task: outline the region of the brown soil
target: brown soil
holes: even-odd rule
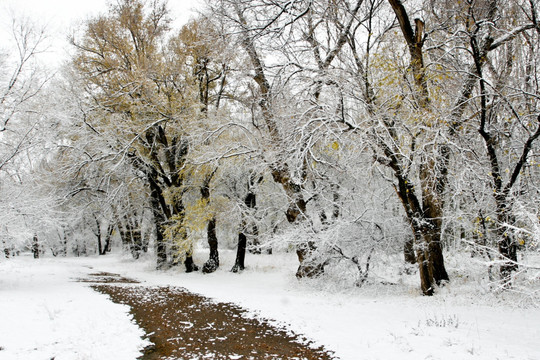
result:
[[[88,275],[92,278],[86,278],[76,279],[80,282],[99,283],[140,283],[137,280],[124,277],[119,274],[112,273],[106,272],[99,272],[97,273],[92,273]]]
[[[291,359],[321,360],[333,359],[332,355],[321,347],[313,348],[302,342],[300,337],[272,326],[268,322],[246,317],[246,312],[233,304],[217,303],[178,287],[157,287],[97,284],[92,286],[96,291],[109,295],[114,302],[129,305],[136,322],[144,329],[153,345],[147,349],[140,359],[144,360],[165,359]]]

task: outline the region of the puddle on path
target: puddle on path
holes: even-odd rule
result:
[[[147,348],[140,360],[169,359],[277,359],[328,360],[333,359],[332,354],[321,347],[313,348],[301,343],[301,337],[272,326],[267,322],[243,316],[246,311],[232,304],[214,302],[202,296],[193,294],[182,288],[176,287],[156,287],[125,285],[110,285],[104,283],[92,285],[93,290],[109,295],[114,302],[129,305],[136,322],[147,332],[149,340],[155,345]]]

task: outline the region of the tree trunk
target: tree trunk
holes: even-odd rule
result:
[[[97,241],[98,255],[102,255],[104,254],[104,250],[102,247],[102,237],[100,224],[98,218],[94,216],[94,217],[96,224],[96,229],[97,229],[95,234],[97,239]]]
[[[296,275],[297,278],[309,277],[310,278],[315,277],[321,275],[324,271],[325,262],[318,261],[315,257],[316,252],[317,248],[313,242],[309,241],[309,242],[298,245],[296,251],[300,264],[297,270]]]
[[[425,216],[429,214],[429,209],[423,209],[414,191],[414,187],[410,181],[402,175],[401,169],[397,163],[393,163],[392,167],[398,180],[398,185],[396,191],[405,211],[414,236],[414,243],[416,250],[416,260],[418,264],[422,291],[424,295],[433,295],[435,286],[448,278],[442,257],[442,249],[440,246],[440,233],[437,226],[433,224],[433,219]],[[423,204],[429,204],[426,198]],[[394,156],[393,161],[397,161]]]
[[[251,227],[251,231],[250,235],[251,239],[251,243],[249,247],[248,248],[250,253],[253,254],[261,254],[262,252],[261,245],[259,241],[259,232],[257,224],[253,223]]]
[[[3,251],[6,259],[10,258],[10,250],[6,243],[4,239],[2,240],[3,246]]]
[[[282,185],[289,199],[289,205],[286,212],[286,217],[289,223],[293,224],[305,217],[306,209],[307,205],[302,193],[302,186],[294,183],[290,178],[285,168],[281,170],[274,170],[272,173],[274,180]],[[297,278],[318,276],[324,272],[324,266],[322,262],[317,261],[315,252],[317,248],[313,242],[298,244],[296,251],[299,262],[299,266],[296,273]]]
[[[60,239],[60,249],[58,253],[60,255],[63,257],[66,257],[67,255],[68,250],[67,247],[67,240],[68,234],[67,236],[67,231],[63,226],[62,228],[62,233],[59,233],[58,235]]]
[[[107,229],[104,247],[104,254],[110,252],[111,252],[111,240],[112,234],[114,230],[114,226],[113,224],[109,224]]]
[[[97,238],[98,255],[104,255],[105,253],[104,248],[102,248],[102,244],[101,237],[100,234]]]
[[[503,235],[501,239],[498,244],[499,254],[501,255],[503,262],[500,267],[500,275],[502,280],[508,284],[511,279],[511,273],[518,270],[517,259],[517,248],[516,244],[511,235]]]
[[[130,224],[130,229],[129,233],[131,238],[131,252],[134,258],[137,259],[139,258],[142,251],[142,242],[141,231],[137,224],[133,225],[134,224]]]
[[[429,270],[437,285],[441,285],[443,281],[448,281],[449,277],[445,268],[441,242],[444,210],[444,195],[448,179],[448,164],[450,151],[446,145],[431,148],[432,158],[424,160],[420,168],[420,180],[422,191],[422,213],[424,218],[423,237],[428,247]]]
[[[38,259],[40,254],[39,243],[39,242],[37,234],[34,234],[32,241],[32,251],[34,259]]]
[[[193,259],[192,254],[187,254],[184,262],[186,274],[187,273],[195,272],[199,270],[198,266],[196,265]]]
[[[246,219],[246,215],[244,213],[240,231],[239,232],[238,239],[237,254],[234,266],[231,270],[233,272],[238,272],[245,269],[245,257],[247,245],[247,239],[248,237],[246,233],[249,226],[247,222],[252,220]],[[256,173],[251,173],[248,180],[247,189],[248,191],[244,200],[244,204],[250,213],[256,206],[256,200],[255,185],[263,181],[263,175],[256,179]],[[254,222],[251,226],[251,234],[249,234],[252,240],[252,245],[258,245],[258,227]],[[260,253],[260,249],[255,248],[255,253]]]
[[[245,264],[244,264],[246,249],[247,242],[247,238],[244,232],[240,232],[238,236],[238,241],[237,254],[236,258],[235,263],[231,271],[235,273],[241,271],[245,269]]]
[[[419,248],[417,251],[417,256],[416,260],[419,266],[419,271],[421,286],[422,293],[427,296],[432,296],[434,292],[434,281],[430,267],[429,255],[427,251]],[[422,244],[422,248],[426,246],[425,242],[419,238],[419,242]]]
[[[438,286],[442,285],[444,281],[449,281],[449,277],[445,268],[443,252],[441,244],[441,237],[440,226],[435,226],[431,228],[426,230],[424,236],[425,240],[428,245],[428,252],[430,267],[429,265],[429,270],[435,282]]]
[[[441,244],[441,237],[442,219],[444,204],[443,197],[447,182],[447,167],[450,154],[446,145],[432,145],[426,150],[432,156],[421,163],[419,176],[422,192],[422,206],[418,201],[412,187],[400,185],[399,195],[405,208],[414,233],[417,247],[417,259],[420,269],[421,285],[424,295],[432,295],[434,284],[439,284],[449,279],[445,267]],[[415,85],[414,93],[419,109],[429,109],[430,98],[423,56],[424,34],[424,22],[415,18],[414,29],[407,12],[401,0],[388,0],[400,25],[401,31],[409,50],[412,73]],[[403,170],[396,158],[391,156],[392,167],[400,183],[404,180]]]
[[[165,242],[165,238],[163,232],[163,226],[165,223],[165,218],[160,202],[160,190],[156,183],[149,176],[150,190],[150,204],[152,211],[154,219],[154,225],[156,237],[156,241],[155,245],[157,261],[156,268],[161,269],[165,267],[167,263],[167,250]]]
[[[498,241],[498,248],[502,263],[500,266],[500,276],[505,286],[510,286],[511,282],[511,276],[513,272],[518,270],[517,257],[517,245],[512,231],[505,228],[503,224],[513,224],[514,222],[513,216],[508,214],[509,210],[506,206],[501,205],[497,207],[498,223],[497,231]]]
[[[254,222],[251,227],[251,233],[249,234],[251,239],[251,244],[250,253],[259,254],[261,253],[258,240],[258,227]],[[251,187],[255,184],[251,177],[249,185],[249,190],[244,202],[248,209],[253,210],[256,206],[256,195]],[[247,235],[246,238],[247,240]]]
[[[211,216],[213,217],[208,221],[207,226],[207,239],[209,246],[210,251],[208,261],[203,265],[202,272],[205,273],[211,273],[217,270],[219,266],[219,262],[218,241],[216,233],[216,220],[215,216]],[[217,170],[216,167],[212,172],[207,175],[200,189],[201,197],[203,201],[210,202],[210,183],[213,177]]]
[[[212,219],[210,219],[207,225],[207,238],[210,250],[209,258],[207,262],[203,265],[202,272],[205,273],[211,273],[217,270],[219,266],[218,240],[216,233],[216,220],[214,216]]]

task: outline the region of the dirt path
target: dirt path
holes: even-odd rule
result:
[[[232,304],[215,302],[205,297],[193,294],[182,288],[176,287],[153,287],[135,284],[134,280],[123,278],[116,274],[98,273],[85,281],[97,283],[91,286],[97,291],[109,295],[114,302],[129,305],[136,322],[145,330],[154,346],[147,349],[141,359],[145,360],[164,359],[311,359],[324,360],[333,358],[330,353],[321,348],[314,349],[301,343],[301,337],[272,326],[267,322],[245,317],[244,310]]]

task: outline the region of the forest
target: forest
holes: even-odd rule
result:
[[[494,291],[515,291],[537,295],[540,284],[540,44],[539,3],[535,0],[207,0],[198,15],[180,29],[173,28],[166,0],[112,0],[107,12],[84,21],[84,25],[69,33],[70,59],[54,72],[38,61],[45,48],[47,31],[22,19],[13,19],[11,30],[16,51],[3,51],[0,61],[0,257],[8,259],[28,250],[35,257],[105,255],[117,247],[135,259],[152,255],[159,270],[181,265],[188,272],[212,273],[220,266],[219,249],[236,249],[236,260],[231,272],[242,272],[252,257],[292,251],[297,257],[296,277],[339,279],[341,286],[360,287],[375,280],[372,273],[390,267],[401,269],[384,282],[398,282],[399,273],[414,273],[422,295],[432,295],[457,275],[447,267],[449,258],[459,262],[464,269],[480,264],[483,282]],[[201,264],[193,255],[196,249],[204,248],[208,258]]]

